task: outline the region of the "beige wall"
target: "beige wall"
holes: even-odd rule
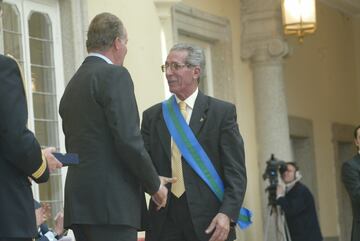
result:
[[[354,19],[353,29],[354,31],[354,38],[355,46],[356,60],[355,64],[357,72],[357,82],[358,84],[357,93],[360,93],[360,52],[360,16],[359,16],[355,18]],[[360,94],[358,94],[358,107],[360,107]],[[357,122],[360,123],[360,121],[358,118]],[[356,109],[359,110],[360,108]]]
[[[320,215],[321,228],[324,236],[334,236],[338,235],[337,225],[338,225],[335,175],[334,164],[334,155],[332,139],[331,126],[334,122],[348,124],[355,124],[360,122],[360,108],[358,96],[360,80],[357,76],[359,67],[355,60],[360,57],[359,52],[354,52],[355,41],[354,30],[360,28],[359,21],[355,23],[352,18],[319,3],[317,7],[318,30],[314,36],[305,37],[304,44],[300,45],[294,37],[288,39],[293,52],[285,62],[285,68],[284,72],[288,104],[289,115],[297,116],[309,119],[313,121],[315,148],[315,153],[318,181]],[[359,46],[359,40],[356,45]]]
[[[133,79],[135,87],[135,91],[138,103],[140,114],[141,115],[142,111],[154,104],[164,99],[164,87],[160,65],[162,64],[160,38],[160,25],[156,10],[152,1],[146,0],[121,0],[115,1],[111,0],[99,1],[94,1],[88,0],[88,8],[89,21],[97,14],[105,11],[110,12],[118,16],[123,22],[128,32],[128,52],[123,66],[127,67]]]

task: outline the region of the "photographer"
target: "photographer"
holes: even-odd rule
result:
[[[281,172],[281,178],[285,184],[278,184],[276,192],[276,204],[280,206],[284,212],[292,241],[321,241],[322,237],[316,213],[314,199],[308,188],[300,182],[301,176],[299,169],[295,163],[291,162],[286,163],[286,170]]]

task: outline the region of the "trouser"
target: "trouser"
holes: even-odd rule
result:
[[[101,241],[105,240],[118,241],[137,241],[137,230],[133,227],[122,225],[102,225],[80,224],[73,224],[71,227],[75,235],[76,241]]]
[[[184,193],[180,198],[176,198],[172,193],[171,195],[171,199],[169,203],[169,211],[160,235],[159,241],[199,241],[199,240],[195,232],[187,202],[186,193]]]

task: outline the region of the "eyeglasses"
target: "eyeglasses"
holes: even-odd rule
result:
[[[189,67],[193,65],[186,63],[187,64],[182,64],[174,62],[170,63],[165,63],[165,65],[161,65],[161,69],[164,74],[169,67],[170,67],[171,71],[178,71],[178,70],[183,68],[185,67]]]

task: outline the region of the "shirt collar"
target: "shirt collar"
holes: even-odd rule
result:
[[[186,99],[184,101],[187,105],[189,107],[192,109],[194,108],[194,106],[198,93],[198,88],[196,88],[196,90]],[[175,97],[178,104],[181,101],[175,94]]]
[[[104,60],[109,64],[113,64],[113,63],[110,59],[103,55],[99,53],[96,53],[92,52],[87,55],[89,56],[95,56],[100,58]]]

